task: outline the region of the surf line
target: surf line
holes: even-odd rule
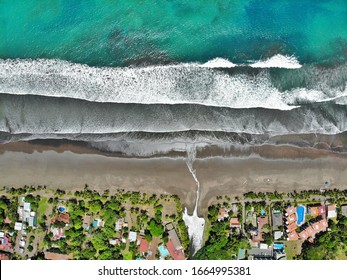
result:
[[[200,194],[200,183],[196,175],[196,171],[193,166],[194,162],[196,158],[196,148],[194,144],[187,147],[187,156],[186,163],[190,173],[191,173],[196,183],[196,200],[194,210],[192,215],[188,214],[187,208],[185,208],[185,212],[183,214],[183,219],[188,229],[188,233],[190,241],[191,247],[191,251],[190,253],[192,257],[202,246],[205,221],[204,218],[198,217],[198,206]]]

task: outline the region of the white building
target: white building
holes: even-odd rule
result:
[[[328,205],[328,213],[327,217],[330,218],[336,218],[337,216],[336,206],[334,205]]]
[[[19,230],[17,231],[22,230],[23,224],[19,222],[16,222],[14,228],[14,230]]]
[[[132,231],[130,231],[129,234],[128,238],[130,242],[135,242],[137,239],[137,233]]]

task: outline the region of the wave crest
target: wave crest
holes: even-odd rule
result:
[[[265,60],[258,61],[251,64],[249,66],[253,68],[277,68],[296,69],[301,68],[302,66],[299,62],[296,57],[292,56],[286,56],[279,54]]]
[[[208,106],[236,108],[264,108],[282,110],[291,110],[303,104],[333,100],[347,95],[345,76],[346,66],[342,69],[323,70],[308,67],[300,69],[283,69],[277,83],[268,69],[247,69],[236,67],[227,70],[215,69],[222,65],[235,65],[228,61],[221,59],[216,59],[202,65],[197,63],[162,66],[114,68],[99,68],[57,60],[39,59],[41,60],[0,60],[0,92],[16,95],[34,95],[54,97],[63,97],[105,103],[167,104],[196,104]],[[329,76],[334,81],[340,79],[341,86],[337,87],[329,81]],[[303,81],[311,83],[308,88],[300,82]],[[291,84],[291,88],[285,89],[285,83]],[[306,75],[304,80],[301,75]],[[337,75],[342,76],[337,79]],[[293,82],[296,78],[298,82]]]

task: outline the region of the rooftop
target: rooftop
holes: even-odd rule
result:
[[[318,206],[318,211],[319,215],[324,216],[323,219],[325,217],[326,211],[326,207],[322,205],[323,206]]]
[[[178,236],[175,229],[174,228],[171,222],[170,224],[166,225],[167,229],[168,229],[168,233],[169,237],[173,244],[176,250],[182,249],[182,245]],[[170,231],[169,229],[170,227]]]
[[[139,249],[140,252],[147,252],[149,248],[149,242],[143,237],[141,237],[141,239]]]
[[[277,240],[281,238],[283,236],[283,232],[279,231],[275,231],[274,234],[274,239]]]
[[[298,226],[297,225],[296,223],[291,223],[291,224],[287,226],[288,233],[289,232],[291,232],[296,230]]]
[[[290,241],[294,241],[299,239],[299,238],[298,234],[294,231],[292,233],[291,231],[288,235],[288,240]]]
[[[230,218],[230,226],[233,227],[241,227],[241,225],[239,221],[238,222],[238,218]]]
[[[59,215],[57,219],[59,221],[66,223],[66,224],[70,222],[70,218],[68,213],[65,212],[60,214]]]
[[[128,238],[130,242],[135,242],[137,239],[137,233],[133,231],[130,231],[129,234]]]
[[[16,222],[14,228],[14,230],[21,230],[23,225],[22,223],[18,222]]]
[[[287,223],[289,224],[293,223],[297,221],[297,218],[296,214],[292,214],[288,216],[287,219]]]
[[[268,224],[268,218],[267,216],[265,217],[259,217],[257,218],[258,230],[261,230],[265,224]]]
[[[228,211],[223,207],[219,209],[218,220],[221,220],[227,217],[228,217]]]
[[[85,228],[89,226],[91,222],[91,216],[89,215],[84,215],[83,218],[83,227]]]
[[[283,225],[283,218],[282,213],[272,213],[272,219],[273,227],[276,228]]]
[[[289,206],[286,210],[286,214],[289,216],[295,213],[296,212],[296,208],[293,206]]]
[[[170,253],[171,257],[175,260],[183,260],[185,259],[184,254],[182,249],[178,250],[176,250],[174,245],[171,239],[170,239],[166,245],[167,248]]]
[[[319,207],[309,207],[308,209],[308,213],[313,217],[317,217],[319,215],[318,208]]]
[[[65,254],[61,254],[49,252],[45,252],[44,255],[45,255],[45,259],[48,260],[71,260],[72,258],[72,254],[67,255]]]
[[[271,247],[266,248],[268,249],[254,248],[250,249],[252,250],[248,250],[248,254],[254,256],[271,257],[273,256],[273,251]]]

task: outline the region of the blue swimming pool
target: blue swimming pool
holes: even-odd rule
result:
[[[169,251],[163,246],[165,245],[160,245],[158,248],[161,256],[163,257],[167,257],[165,256],[169,255]]]
[[[66,208],[62,206],[61,205],[58,209],[59,212],[64,213],[66,209]]]
[[[284,248],[284,245],[281,243],[274,243],[274,249],[281,250],[285,249]]]
[[[305,207],[301,205],[296,208],[297,220],[297,225],[301,225],[304,221],[305,219],[304,214],[305,216]]]

